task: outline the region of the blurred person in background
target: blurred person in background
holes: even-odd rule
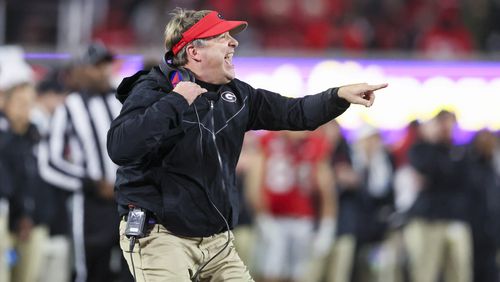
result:
[[[82,54],[75,59],[72,74],[79,73],[78,77],[68,77],[78,81],[79,89],[67,96],[63,105],[59,106],[54,113],[50,135],[49,145],[50,165],[66,176],[65,189],[75,191],[72,200],[72,220],[76,275],[76,281],[83,281],[96,282],[113,280],[113,272],[110,266],[113,250],[117,251],[118,239],[116,232],[118,228],[118,216],[113,196],[113,191],[116,169],[106,153],[106,134],[112,119],[118,115],[120,107],[114,96],[115,92],[110,83],[113,58],[113,54],[103,45],[99,43],[93,43],[86,48]]]
[[[357,203],[357,190],[361,179],[352,166],[352,157],[351,146],[347,141],[337,121],[330,123],[329,132],[330,138],[333,148],[330,160],[334,175],[336,193],[338,196],[338,227],[335,235],[336,239],[331,251],[326,274],[326,281],[332,282],[333,281],[346,282],[351,281],[354,265],[356,246],[356,224],[358,224],[356,213]]]
[[[464,166],[465,148],[453,145],[453,131],[456,124],[456,116],[452,113],[443,109],[434,118],[422,126],[422,140],[414,145],[409,152],[409,162],[417,173],[419,191],[416,199],[408,212],[409,221],[403,230],[405,245],[408,254],[410,278],[414,282],[433,282],[438,280],[443,271],[445,281],[462,282],[472,282],[472,241],[470,227],[467,220],[467,198]]]
[[[65,186],[72,181],[62,173],[52,168],[49,162],[49,147],[48,140],[51,127],[51,122],[53,114],[57,107],[63,103],[67,93],[65,91],[62,79],[62,70],[58,69],[50,72],[37,84],[37,97],[35,106],[31,114],[31,120],[36,125],[41,137],[37,151],[38,167],[43,181],[43,185],[47,185],[47,191],[52,200],[53,207],[54,211],[49,220],[49,236],[43,255],[43,271],[37,281],[42,282],[63,282],[70,281],[72,267],[71,260],[71,231],[68,201],[70,194],[73,190],[67,191]]]
[[[65,65],[61,66],[61,69],[57,75],[59,76],[58,80],[60,79],[61,83],[64,87],[64,91],[68,93],[77,92],[84,88],[85,81],[81,79],[84,75],[84,69],[80,63],[76,60],[71,60]]]
[[[345,138],[338,123],[334,119],[320,128],[322,131],[331,149],[329,154],[326,158],[333,181],[331,185],[333,200],[337,207],[336,214],[336,227],[332,235],[334,238],[333,243],[330,247],[325,249],[325,256],[320,257],[322,261],[311,261],[306,276],[301,280],[305,282],[322,281],[333,281],[344,282],[351,281],[351,276],[353,265],[355,250],[355,240],[354,236],[356,219],[351,211],[352,206],[350,201],[351,189],[356,189],[359,181],[359,177],[353,169],[351,163],[350,147]]]
[[[259,159],[259,136],[254,132],[247,132],[245,136],[241,154],[236,167],[236,178],[240,199],[240,209],[238,225],[234,228],[233,232],[235,236],[235,247],[240,257],[248,268],[252,275],[255,262],[256,232],[255,228],[253,203],[260,198],[259,192],[251,189],[255,186],[254,182],[259,180],[254,174],[259,172],[251,169]]]
[[[5,166],[3,152],[4,148],[3,148],[6,137],[3,129],[0,129],[0,238],[8,238],[9,235],[8,230],[8,222],[9,200],[10,196],[12,192],[12,186],[9,173]],[[10,281],[10,267],[8,258],[11,247],[10,243],[8,239],[0,240],[0,282],[6,282]]]
[[[500,199],[500,176],[495,169],[493,159],[495,151],[498,146],[495,134],[487,130],[482,130],[477,132],[469,146],[467,154],[467,162],[466,177],[468,192],[469,193],[467,198],[469,203],[467,210],[470,221],[472,231],[473,247],[474,271],[474,282],[495,282],[499,281],[498,266],[496,262],[497,253],[499,249],[500,237],[500,226],[498,219],[500,216],[500,204],[497,199]]]
[[[59,71],[54,70],[49,72],[39,83],[38,81],[36,88],[37,96],[35,105],[31,112],[31,120],[37,127],[42,135],[46,136],[50,131],[50,124],[51,118],[56,108],[63,103],[66,96],[64,86],[59,75]]]
[[[396,214],[397,218],[393,218],[398,221],[397,225],[400,226],[406,223],[408,209],[410,209],[417,197],[420,185],[419,182],[421,180],[414,168],[410,164],[408,159],[409,151],[415,144],[421,141],[421,133],[420,123],[417,121],[412,121],[405,130],[405,134],[392,148],[392,153],[394,157],[396,170],[394,177],[394,190]]]
[[[408,214],[410,209],[413,205],[420,191],[421,183],[422,178],[409,162],[408,156],[410,150],[416,143],[421,142],[421,123],[415,120],[408,124],[402,138],[392,146],[392,154],[395,160],[394,185],[394,203],[395,211],[390,219],[391,237],[388,241],[392,248],[393,252],[387,259],[393,259],[395,267],[394,272],[397,281],[408,281],[408,257],[405,249],[403,229],[408,222]]]
[[[3,155],[0,155],[0,234],[0,238],[8,238],[9,235],[8,230],[8,221],[9,199],[12,190],[12,186],[10,178],[8,171],[5,167]],[[10,271],[9,254],[11,247],[10,240],[6,239],[0,241],[0,282],[6,282],[10,281]],[[4,137],[5,139],[4,132],[0,131],[0,154],[2,153],[3,147]]]
[[[387,240],[389,233],[389,219],[394,210],[393,185],[394,166],[393,159],[383,142],[379,130],[371,125],[365,124],[357,132],[356,140],[352,148],[352,165],[354,170],[359,177],[358,196],[356,237],[356,255],[354,269],[354,281],[394,281],[392,274],[396,261],[387,259],[394,250]]]
[[[5,90],[4,85],[0,85],[0,238],[7,238],[0,241],[0,282],[10,282],[11,264],[9,260],[9,255],[12,247],[9,238],[9,199],[11,198],[13,190],[10,174],[6,167],[4,152],[7,148],[5,147],[9,138],[8,139],[9,123],[4,112],[4,100]],[[0,77],[5,74],[6,66],[0,63]]]
[[[48,223],[54,211],[52,205],[50,195],[39,174],[35,152],[40,136],[36,126],[30,122],[30,116],[31,110],[35,103],[36,95],[35,89],[28,81],[10,87],[4,92],[5,104],[5,113],[9,123],[9,128],[4,146],[2,155],[8,172],[11,177],[13,192],[9,205],[9,226],[12,236],[13,246],[17,253],[18,259],[14,266],[12,273],[12,280],[23,282],[37,281],[42,271],[43,252],[48,238]]]
[[[393,248],[388,239],[388,229],[389,217],[393,210],[392,189],[393,165],[391,156],[383,144],[377,129],[367,124],[358,130],[355,142],[351,146],[346,140],[339,125],[334,122],[330,122],[328,130],[333,149],[330,159],[339,201],[337,237],[326,262],[327,267],[323,274],[325,281],[345,282],[352,281],[395,281],[395,259],[387,260],[394,252]]]
[[[252,169],[261,170],[253,175],[255,184],[260,186],[260,198],[255,202],[256,224],[258,231],[256,276],[260,277],[262,281],[298,281],[311,279],[303,276],[307,273],[308,262],[315,258],[323,258],[327,254],[334,237],[335,225],[335,209],[332,192],[333,181],[328,161],[330,153],[330,147],[326,138],[317,132],[310,133],[306,132],[282,131],[284,132],[270,132],[261,138],[260,160],[254,162]],[[315,221],[318,221],[318,229],[314,230]]]
[[[24,60],[22,56],[23,52],[19,48],[13,47],[0,47],[0,238],[4,238],[0,242],[0,282],[11,282],[11,270],[14,264],[18,262],[18,256],[16,252],[13,248],[10,229],[11,224],[9,211],[11,207],[8,205],[13,203],[18,211],[23,208],[19,201],[19,193],[14,193],[16,188],[18,189],[19,182],[14,178],[18,174],[12,174],[12,167],[10,167],[14,161],[18,161],[22,162],[22,160],[13,160],[11,148],[13,137],[13,133],[10,120],[5,113],[5,105],[7,98],[11,99],[12,91],[17,86],[28,84],[32,81],[33,73],[32,69]],[[24,122],[22,106],[15,119]],[[9,112],[14,111],[10,102]],[[26,173],[26,169],[22,169],[19,173]],[[18,89],[21,93],[23,89]],[[27,93],[29,97],[29,91]],[[23,108],[29,108],[29,106]]]
[[[248,23],[241,21],[226,21],[217,12],[208,10],[198,11],[176,9],[165,30],[166,59],[150,71],[142,71],[124,79],[118,88],[118,98],[123,104],[122,113],[113,122],[108,134],[108,152],[114,162],[120,165],[117,175],[116,196],[122,221],[120,225],[121,246],[130,268],[138,277],[155,276],[159,280],[171,279],[182,281],[201,279],[227,279],[252,281],[247,269],[233,248],[232,228],[237,224],[239,211],[238,192],[235,188],[235,169],[246,131],[259,129],[282,130],[311,130],[343,113],[351,103],[371,106],[375,100],[374,91],[385,88],[387,84],[374,85],[357,84],[328,89],[318,94],[293,99],[262,89],[256,89],[235,78],[233,55],[239,44],[233,35],[245,28]],[[136,215],[140,208],[148,220],[145,237],[126,236],[126,228],[129,215]],[[142,267],[135,266],[132,261],[141,261]]]

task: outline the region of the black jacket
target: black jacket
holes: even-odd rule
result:
[[[121,114],[112,123],[108,135],[108,152],[112,160],[120,166],[117,172],[116,197],[121,214],[125,213],[129,204],[146,208],[170,231],[181,236],[208,236],[224,231],[226,226],[220,215],[210,202],[214,204],[229,222],[230,229],[235,226],[238,219],[239,204],[236,184],[235,171],[245,131],[258,129],[279,130],[312,130],[343,113],[350,105],[347,101],[338,97],[336,87],[319,94],[297,99],[288,98],[265,90],[257,90],[236,78],[226,85],[211,85],[196,81],[210,91],[196,98],[192,106],[179,94],[172,91],[172,87],[159,68],[155,67],[149,73],[143,71],[123,80],[116,95],[123,104]]]
[[[490,249],[496,250],[500,245],[500,224],[497,219],[500,217],[500,204],[498,200],[500,197],[500,176],[496,171],[492,160],[484,157],[478,152],[472,149],[467,154],[466,173],[467,197],[469,203],[467,210],[470,217],[474,243],[483,250]]]
[[[9,123],[3,112],[0,111],[0,199],[7,199],[11,197],[13,190],[11,176],[9,170],[7,169],[6,154],[9,151],[8,144],[10,140]]]
[[[34,224],[47,224],[55,212],[52,204],[52,200],[50,191],[40,177],[35,152],[35,147],[38,143],[40,138],[39,132],[34,125],[31,125],[25,134],[18,134],[10,130],[3,135],[3,146],[1,155],[3,164],[5,171],[10,178],[10,182],[12,190],[9,196],[9,222],[11,231],[16,230],[18,221],[21,217],[27,217],[33,220]]]
[[[450,220],[467,221],[467,196],[465,182],[465,172],[464,161],[465,151],[463,147],[445,144],[433,144],[425,142],[421,142],[416,144],[409,150],[409,159],[410,163],[420,174],[424,176],[425,183],[423,188],[409,212],[410,217],[424,218],[430,220]]]

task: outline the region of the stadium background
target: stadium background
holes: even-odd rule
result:
[[[460,128],[465,131],[474,131],[485,127],[496,130],[500,129],[500,120],[494,111],[499,103],[500,68],[498,60],[500,47],[500,20],[494,16],[500,13],[500,2],[491,0],[448,0],[444,1],[414,0],[356,1],[328,0],[220,1],[55,1],[0,1],[0,44],[22,46],[25,58],[34,66],[38,78],[42,77],[48,67],[63,63],[93,40],[100,40],[117,53],[119,59],[114,65],[116,85],[125,76],[141,68],[144,62],[158,60],[162,54],[162,34],[170,10],[177,6],[197,9],[202,8],[221,10],[225,18],[245,19],[250,23],[248,29],[237,38],[240,42],[236,59],[237,75],[257,87],[262,87],[292,96],[311,94],[328,86],[345,84],[363,80],[368,82],[387,81],[392,85],[379,99],[372,110],[353,109],[339,120],[348,129],[356,128],[364,121],[391,131],[402,128],[413,119],[427,119],[443,108],[456,111]],[[459,140],[470,135],[463,131]]]
[[[391,86],[379,94],[373,108],[353,107],[338,120],[349,140],[355,140],[357,130],[367,123],[380,129],[386,145],[398,143],[405,134],[405,128],[413,120],[428,121],[443,109],[456,112],[458,125],[454,133],[456,144],[465,144],[481,129],[500,131],[500,116],[497,109],[500,101],[500,1],[496,0],[299,0],[222,0],[188,1],[134,0],[49,0],[39,1],[17,0],[0,0],[0,60],[3,66],[8,66],[12,77],[25,72],[23,60],[29,62],[37,82],[53,68],[66,65],[92,41],[101,41],[118,56],[113,65],[115,86],[124,77],[160,59],[163,53],[163,29],[169,18],[168,12],[177,6],[193,9],[212,9],[220,11],[225,18],[246,20],[250,23],[246,31],[237,37],[240,43],[234,59],[237,77],[256,87],[264,88],[294,97],[312,94],[329,87],[362,81],[371,83],[388,82]]]

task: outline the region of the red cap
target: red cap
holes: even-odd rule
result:
[[[175,56],[185,45],[186,45],[196,39],[200,39],[215,36],[223,33],[229,31],[233,34],[238,33],[242,31],[247,27],[248,23],[245,21],[227,21],[221,18],[223,17],[215,11],[212,11],[205,16],[182,34],[181,40],[172,47],[172,51]]]

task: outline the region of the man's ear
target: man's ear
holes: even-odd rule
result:
[[[186,47],[186,52],[188,59],[189,60],[193,60],[197,62],[201,61],[199,50],[194,46],[194,45],[190,44]]]

